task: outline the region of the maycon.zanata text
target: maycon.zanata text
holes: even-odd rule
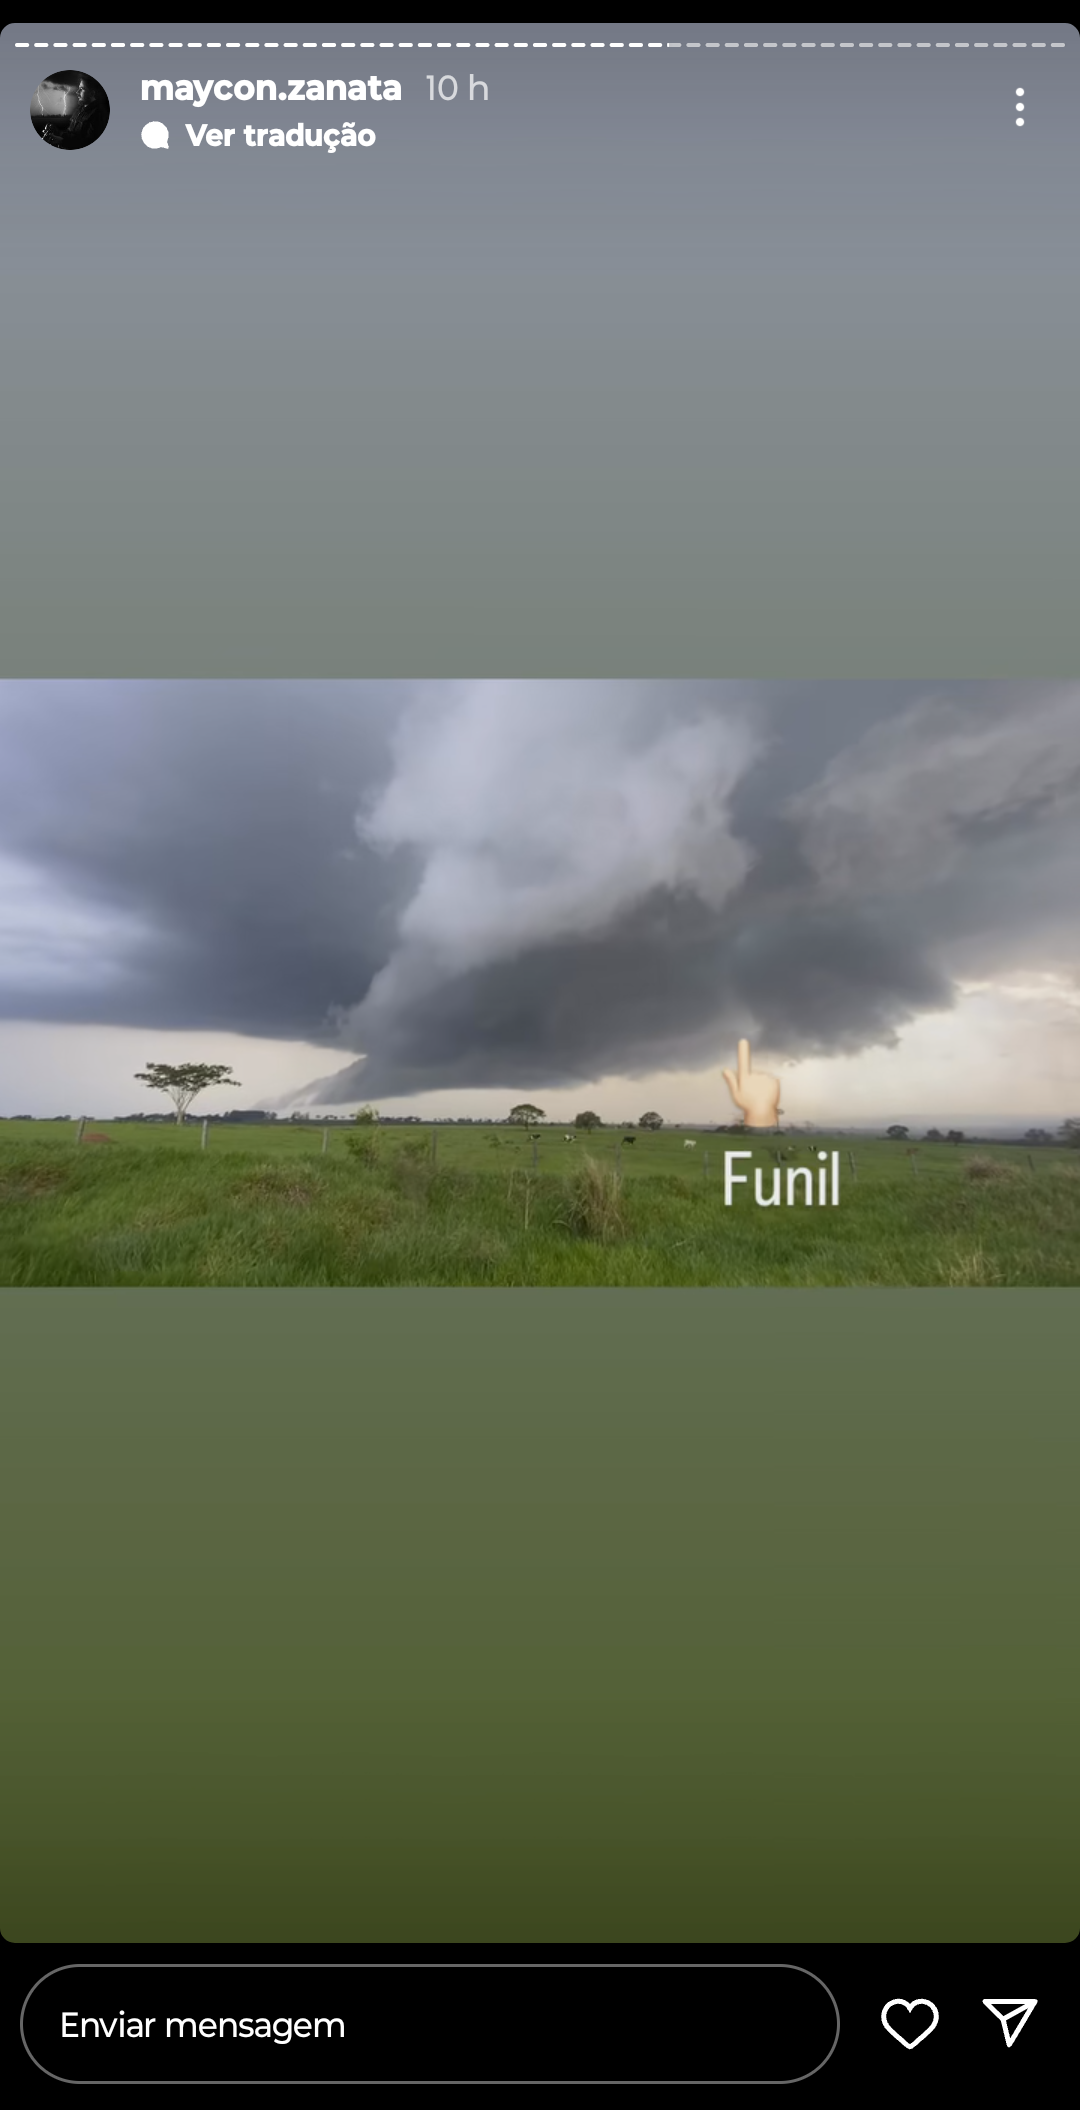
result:
[[[142,101],[190,102],[202,109],[212,96],[218,101],[318,102],[331,101],[401,101],[401,82],[372,75],[365,79],[289,80],[283,89],[273,80],[192,80],[142,79]]]

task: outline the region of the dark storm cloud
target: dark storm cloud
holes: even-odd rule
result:
[[[0,856],[12,880],[16,923],[35,884],[53,916],[52,940],[36,963],[10,934],[0,1000],[5,1015],[222,1029],[325,1043],[344,1065],[316,1087],[324,1104],[459,1085],[535,1088],[715,1063],[742,1031],[788,1058],[890,1042],[907,1019],[952,1002],[956,980],[1021,965],[1076,966],[1076,902],[1080,892],[1080,688],[996,684],[458,683],[20,684],[0,691]],[[92,943],[78,922],[93,913]]]
[[[412,859],[374,853],[356,840],[355,815],[362,797],[391,767],[386,738],[395,705],[378,683],[38,683],[0,684],[0,1014],[12,1017],[178,1028],[209,1028],[334,1043],[328,1007],[360,996],[392,946],[395,912],[412,885]],[[35,945],[14,944],[11,928],[13,873],[17,876],[16,906],[33,915]],[[72,918],[93,924],[74,959],[64,931]],[[42,973],[41,952],[60,951],[63,972]]]
[[[323,1104],[440,1086],[554,1087],[585,1082],[606,1073],[646,1075],[661,1068],[711,1066],[749,1024],[766,1044],[790,1051],[851,1049],[893,1037],[894,1026],[916,1011],[949,1003],[949,982],[873,919],[839,918],[825,928],[794,912],[779,926],[762,921],[745,942],[733,924],[719,930],[698,904],[672,899],[629,915],[611,935],[567,945],[538,946],[518,961],[470,972],[418,994],[407,1008],[391,1014],[369,1058],[323,1084],[318,1095]]]

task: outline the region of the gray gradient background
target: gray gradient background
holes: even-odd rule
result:
[[[170,36],[129,23],[111,29],[9,26],[0,45],[0,193],[4,198],[0,569],[4,675],[478,675],[1061,676],[1080,663],[1080,435],[1072,392],[1080,362],[1076,219],[1080,39],[1069,25],[1018,25],[1016,37],[1066,40],[1060,51],[264,52],[15,52],[17,38]],[[222,76],[389,72],[403,81],[401,105],[348,107],[376,122],[377,146],[354,153],[190,149],[182,108],[142,104],[143,75]],[[63,65],[86,65],[113,102],[108,132],[85,153],[55,153],[31,129],[28,100],[39,78]],[[874,25],[864,35],[1011,40],[1009,25]],[[430,70],[487,79],[488,105],[428,103]],[[769,37],[761,24],[654,30],[665,37]],[[421,25],[330,27],[327,37],[425,36]],[[138,136],[149,115],[172,121],[170,152],[149,154]],[[218,123],[253,121],[256,107],[217,106]],[[618,27],[572,25],[562,35],[618,37]],[[559,36],[558,28],[515,24],[504,35]],[[1026,128],[1014,126],[1015,86],[1027,89]],[[858,39],[857,24],[813,32]],[[319,123],[323,105],[286,112]]]
[[[19,1641],[8,1751],[20,1833],[0,1902],[7,1939],[1072,1939],[1078,1926],[1074,1690],[1061,1674],[1075,1574],[1075,1423],[1063,1405],[1075,1303],[1053,1293],[872,1294],[777,1301],[778,1293],[570,1294],[536,1302],[367,1292],[310,1298],[210,1291],[205,1297],[8,1293],[2,1302],[16,1522],[6,1536]],[[452,56],[493,84],[487,110],[426,105],[427,54],[394,57],[407,92],[369,155],[144,152],[141,54],[95,54],[114,119],[87,154],[53,153],[31,130],[29,94],[58,54],[13,53],[16,26],[0,42],[3,676],[444,676],[1051,678],[1078,672],[1075,216],[1077,36],[1055,54],[851,53]],[[1013,127],[1015,83],[1028,88],[1028,126]]]

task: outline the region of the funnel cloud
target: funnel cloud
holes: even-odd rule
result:
[[[324,1046],[328,1061],[306,1098],[323,1106],[451,1089],[548,1090],[601,1079],[714,1068],[742,1037],[790,1062],[890,1046],[920,1014],[949,1011],[963,986],[1034,975],[1080,988],[1080,688],[1077,684],[698,681],[311,682],[44,682],[0,684],[0,1017],[225,1032]]]

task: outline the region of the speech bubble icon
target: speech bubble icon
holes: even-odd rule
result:
[[[168,126],[159,121],[151,121],[144,126],[141,133],[141,139],[145,146],[152,149],[168,148],[169,140]]]

